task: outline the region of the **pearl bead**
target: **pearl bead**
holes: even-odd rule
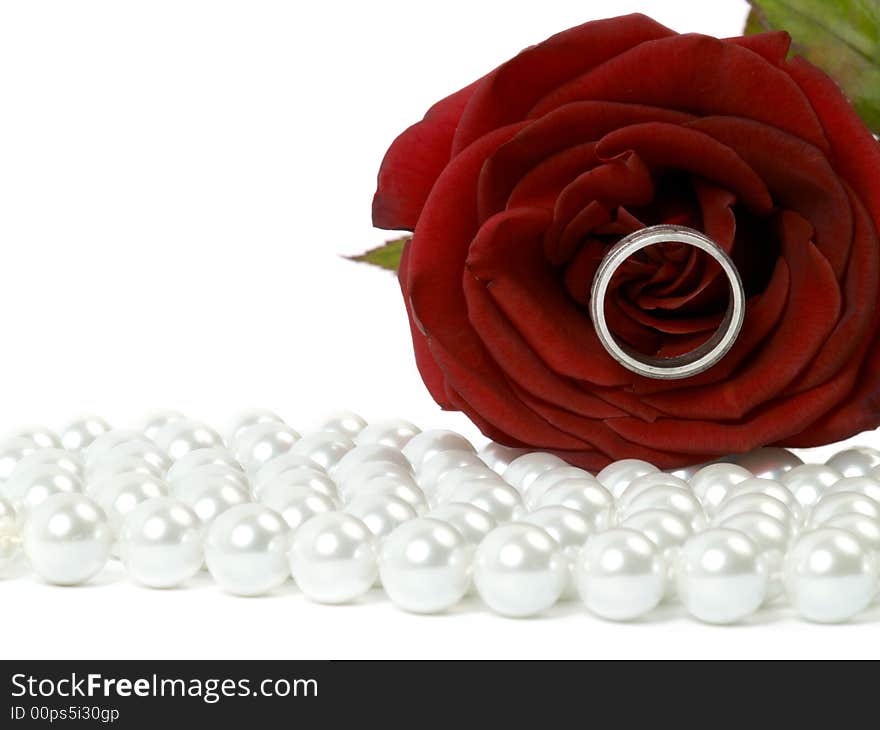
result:
[[[474,558],[473,577],[475,587],[483,602],[494,612],[511,617],[524,617],[536,615],[550,608],[561,598],[570,578],[569,564],[560,546],[544,529],[525,523],[511,523],[497,527],[479,544]]]
[[[575,570],[577,589],[585,605],[592,613],[609,620],[626,621],[638,618],[653,610],[662,600],[665,592],[667,567],[657,546],[641,533],[627,528],[615,528],[591,537],[582,549]]]
[[[167,424],[158,431],[155,437],[155,443],[161,449],[173,460],[179,459],[186,454],[197,449],[223,446],[223,442],[218,433],[208,426],[197,421],[189,420],[182,420]]]
[[[752,493],[738,496],[725,501],[716,514],[714,518],[716,524],[720,524],[730,517],[743,512],[760,512],[780,521],[791,528],[795,526],[794,517],[785,504],[767,494]]]
[[[160,430],[169,423],[186,420],[186,416],[182,413],[175,410],[166,409],[149,412],[141,421],[139,428],[146,438],[153,441]]]
[[[349,411],[342,411],[326,418],[319,424],[318,431],[332,431],[353,439],[367,426],[366,420],[356,413]]]
[[[345,512],[361,520],[375,537],[384,538],[400,525],[407,521],[418,517],[415,509],[408,503],[397,497],[380,494],[363,494],[352,499],[345,507]]]
[[[21,549],[21,538],[17,514],[11,502],[0,497],[0,577],[5,576],[16,563]]]
[[[364,523],[352,515],[340,512],[328,512],[313,517],[303,524],[294,535],[289,553],[290,572],[301,591],[310,599],[322,603],[337,604],[350,602],[362,596],[372,587],[378,575],[376,546],[373,535]]]
[[[3,495],[24,510],[28,510],[40,504],[53,494],[81,492],[83,488],[81,481],[68,471],[57,466],[44,465],[30,468],[26,470],[16,469],[12,476],[2,487]]]
[[[709,514],[713,514],[724,500],[731,488],[745,480],[753,478],[752,473],[741,466],[727,463],[717,463],[705,466],[695,473],[688,483],[691,489]]]
[[[208,531],[205,547],[205,556],[208,569],[214,579],[224,591],[243,596],[255,596],[270,592],[283,584],[289,576],[287,553],[289,545],[288,525],[276,512],[260,504],[242,504],[230,508],[215,518]]]
[[[221,465],[242,473],[243,469],[230,451],[224,447],[209,447],[192,450],[175,461],[166,472],[169,483],[183,477],[206,465]]]
[[[504,480],[522,494],[525,494],[533,482],[543,473],[555,468],[569,466],[566,462],[553,454],[542,452],[530,452],[516,458],[508,465],[503,474]]]
[[[687,482],[691,479],[702,469],[709,464],[705,462],[689,465],[670,470],[668,473]]]
[[[499,524],[488,512],[473,505],[463,503],[453,502],[439,506],[428,512],[427,517],[445,522],[455,528],[469,544],[476,546]]]
[[[733,457],[733,461],[751,472],[756,477],[779,480],[783,474],[793,468],[802,464],[802,460],[784,448],[772,447],[764,447]]]
[[[400,499],[410,505],[417,513],[421,514],[427,510],[427,500],[424,493],[409,476],[398,477],[393,476],[375,478],[363,483],[357,490],[346,494],[346,498],[349,502],[358,496],[362,496],[367,494],[392,496]]]
[[[97,437],[111,430],[111,426],[103,419],[97,416],[86,416],[68,424],[61,432],[61,439],[63,448],[69,451],[80,451],[85,448]]]
[[[272,411],[265,409],[257,408],[253,408],[241,412],[234,418],[228,432],[229,436],[229,443],[234,444],[240,435],[246,430],[253,426],[260,424],[272,423],[280,425],[284,425],[283,419],[278,415]]]
[[[724,528],[713,528],[691,537],[681,548],[676,566],[678,595],[689,614],[706,623],[727,624],[738,622],[755,612],[765,600],[768,589],[769,571],[764,557],[753,540],[740,531]]]
[[[31,440],[40,449],[59,449],[62,447],[61,440],[57,434],[48,428],[41,426],[30,426],[17,429],[11,433],[7,433],[7,438],[25,438]]]
[[[307,467],[302,467],[286,471],[254,487],[253,492],[254,498],[258,501],[264,501],[275,498],[268,495],[278,495],[291,488],[305,486],[334,500],[338,500],[339,496],[334,482],[323,472]]]
[[[105,512],[109,523],[114,532],[118,532],[121,528],[125,517],[136,507],[144,501],[168,495],[168,488],[164,481],[154,476],[136,472],[132,472],[113,477],[95,486],[92,492],[92,496]]]
[[[354,442],[348,437],[335,432],[325,431],[308,434],[302,438],[293,446],[291,453],[299,454],[310,459],[326,470],[335,466],[342,457],[355,446]]]
[[[725,499],[729,500],[741,495],[755,493],[769,495],[786,505],[794,518],[795,522],[799,523],[803,520],[804,514],[802,507],[791,492],[778,481],[765,478],[753,478],[744,481],[732,487]]]
[[[527,508],[533,510],[537,508],[541,499],[548,489],[557,483],[566,479],[577,479],[594,480],[593,476],[586,471],[577,467],[564,466],[550,469],[542,473],[531,483],[526,491],[524,501]]]
[[[281,491],[268,494],[262,503],[274,510],[282,517],[293,533],[305,522],[315,515],[337,510],[337,504],[335,500],[328,496],[315,491],[304,485],[300,485]]]
[[[87,581],[103,569],[109,557],[113,539],[104,514],[100,507],[86,496],[76,493],[60,493],[52,495],[29,512],[23,531],[24,550],[34,571],[46,582],[58,585],[73,585]]]
[[[19,471],[25,471],[35,467],[46,466],[56,466],[67,471],[82,481],[85,475],[84,465],[78,454],[61,449],[50,448],[34,451],[23,457],[18,463],[10,477],[11,478]]]
[[[795,467],[783,475],[780,479],[781,483],[790,490],[801,505],[806,508],[813,506],[828,489],[843,477],[837,470],[825,465],[817,464],[804,464]]]
[[[88,467],[96,462],[105,454],[115,447],[130,442],[141,443],[155,448],[154,444],[147,440],[140,431],[118,429],[113,429],[96,437],[88,446],[84,448],[82,453],[84,464]]]
[[[175,495],[182,498],[196,490],[201,489],[204,485],[206,480],[215,483],[229,483],[246,493],[250,493],[251,489],[247,477],[240,470],[221,464],[206,464],[194,468],[184,475],[176,475],[174,479],[168,479],[169,490]]]
[[[611,493],[591,477],[586,479],[582,478],[564,479],[550,487],[538,501],[538,507],[561,506],[573,509],[581,513],[591,524],[595,530],[605,529],[611,525],[614,519],[614,501]]]
[[[788,525],[774,518],[759,512],[743,512],[729,517],[721,523],[721,527],[737,530],[745,534],[754,541],[765,560],[768,572],[768,586],[767,601],[773,601],[783,593],[783,565],[786,552],[793,535]]]
[[[831,494],[827,494],[818,501],[810,513],[808,524],[813,527],[818,527],[831,517],[839,514],[852,513],[862,514],[875,520],[880,520],[880,505],[872,499],[861,494],[853,492],[837,492]]]
[[[840,492],[846,492],[862,494],[880,504],[880,482],[872,477],[845,477],[838,481],[827,490],[825,494],[832,494]]]
[[[473,447],[468,440],[459,434],[446,430],[436,429],[422,432],[413,436],[402,449],[402,453],[409,461],[413,468],[417,470],[433,456],[442,451],[455,450],[474,451]]]
[[[561,598],[567,599],[575,597],[577,593],[574,581],[574,566],[583,545],[594,532],[593,525],[579,512],[563,506],[550,506],[537,509],[523,517],[522,522],[542,528],[558,543],[568,562],[570,575]]]
[[[828,623],[844,621],[863,611],[872,601],[877,591],[878,569],[876,558],[850,533],[840,528],[824,527],[803,534],[792,546],[787,555],[785,565],[785,582],[790,602],[800,615],[810,621]]]
[[[625,518],[646,509],[664,509],[677,513],[690,524],[694,532],[704,529],[707,523],[702,506],[697,498],[689,490],[670,485],[658,485],[646,489],[632,499],[621,516]]]
[[[128,512],[120,536],[120,556],[131,578],[142,585],[154,588],[172,588],[185,582],[200,572],[203,562],[203,528],[195,512],[179,500],[169,497],[155,497],[139,504]]]
[[[23,438],[12,438],[0,442],[0,482],[7,480],[15,470],[18,465],[23,459],[37,451],[37,447],[32,440]]]
[[[667,578],[665,586],[665,598],[671,598],[676,593],[674,568],[680,548],[694,533],[691,523],[676,513],[665,509],[651,508],[635,513],[620,523],[620,527],[636,530],[656,545],[667,566]]]
[[[418,517],[399,526],[382,543],[379,560],[380,579],[388,597],[395,606],[414,613],[436,613],[448,610],[462,599],[469,589],[472,548],[455,528],[440,520]]]
[[[869,476],[875,468],[880,467],[880,450],[868,447],[856,447],[841,451],[832,456],[826,463],[830,467],[841,473],[845,477],[854,477]]]
[[[102,455],[97,464],[110,460],[123,459],[141,460],[150,464],[155,468],[158,475],[165,476],[171,465],[170,459],[157,447],[150,443],[138,441],[130,441],[113,447]]]
[[[473,451],[448,450],[438,453],[423,463],[416,475],[417,482],[424,492],[430,496],[435,494],[439,480],[449,472],[465,467],[485,467]]]
[[[845,513],[833,516],[823,523],[822,527],[833,527],[845,529],[859,539],[867,549],[880,559],[880,522],[864,515],[856,513]]]
[[[353,438],[356,445],[379,444],[399,449],[403,448],[413,437],[422,432],[417,426],[408,421],[399,419],[381,421],[367,425]]]
[[[491,469],[497,474],[502,475],[511,462],[517,458],[528,452],[525,449],[510,447],[491,441],[479,451],[478,455],[484,462]]]
[[[482,479],[489,479],[498,481],[499,475],[483,463],[475,465],[460,467],[444,473],[437,481],[437,485],[432,495],[429,495],[429,502],[438,505],[448,502],[452,494],[461,482]]]
[[[247,471],[253,473],[274,458],[291,451],[301,436],[298,432],[286,425],[277,423],[261,423],[252,426],[241,432],[233,443],[233,447],[236,458]]]
[[[86,491],[90,492],[93,485],[118,475],[131,472],[138,472],[160,478],[164,478],[165,472],[154,464],[141,458],[120,454],[108,453],[92,465],[86,468]]]
[[[378,444],[372,444],[361,446],[357,446],[346,454],[331,471],[331,475],[337,483],[343,485],[350,479],[356,476],[363,468],[367,464],[371,462],[389,462],[397,465],[407,472],[412,473],[412,468],[409,461],[399,449]]]
[[[256,492],[263,484],[289,471],[296,471],[305,468],[324,473],[324,469],[314,461],[300,454],[289,452],[277,457],[268,462],[253,474],[251,481]]]
[[[670,474],[662,472],[657,472],[638,477],[631,481],[629,485],[624,491],[617,501],[617,507],[619,512],[625,512],[632,500],[643,492],[656,486],[673,487],[683,489],[690,491],[689,485],[683,480]]]
[[[601,484],[612,493],[615,498],[620,497],[633,480],[644,475],[660,471],[653,464],[637,459],[624,459],[610,464],[601,470],[596,477]]]
[[[205,477],[200,484],[193,483],[188,490],[177,492],[176,495],[191,507],[204,524],[208,524],[233,507],[244,505],[250,502],[250,496],[247,491],[223,478],[211,477]]]
[[[344,480],[337,479],[336,482],[344,502],[345,501],[360,493],[366,485],[373,480],[379,478],[393,478],[404,481],[410,484],[416,484],[408,465],[404,467],[393,462],[379,461],[375,462],[369,461],[361,465],[348,477]]]
[[[450,502],[461,502],[473,505],[487,512],[499,523],[507,522],[517,518],[524,510],[519,493],[512,487],[500,479],[476,479],[469,481],[461,482],[453,491],[450,496]]]

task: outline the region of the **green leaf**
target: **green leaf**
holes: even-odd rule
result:
[[[347,256],[349,260],[371,264],[378,267],[396,272],[398,270],[401,256],[405,245],[410,239],[410,237],[402,237],[402,238],[391,240],[375,248],[369,250],[362,254],[353,256]]]
[[[880,3],[876,0],[748,0],[752,6],[744,31],[749,34],[771,30],[786,30],[792,35],[793,50],[821,68],[834,78],[848,96],[865,123],[876,133],[880,132]]]

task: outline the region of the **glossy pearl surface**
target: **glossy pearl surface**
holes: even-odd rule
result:
[[[825,494],[832,494],[840,492],[846,492],[862,494],[880,504],[880,482],[872,477],[844,477],[829,488]]]
[[[665,509],[676,513],[689,522],[694,532],[704,529],[707,523],[704,511],[699,501],[690,490],[671,485],[658,485],[646,489],[632,499],[621,515],[624,518],[647,509]]]
[[[527,453],[525,449],[510,447],[491,441],[487,445],[480,449],[478,453],[479,457],[483,460],[486,465],[496,473],[502,475],[511,462],[523,454]]]
[[[350,602],[365,594],[375,582],[378,575],[377,552],[374,536],[361,520],[349,514],[338,512],[328,512],[313,517],[300,526],[293,537],[289,554],[290,571],[296,583],[306,596],[317,602],[335,604]]]
[[[21,551],[21,532],[18,517],[12,503],[4,498],[0,498],[0,578],[4,577],[16,563]]]
[[[397,497],[381,494],[363,494],[351,500],[345,507],[345,512],[361,520],[375,537],[384,538],[402,524],[417,517],[417,513],[412,505]]]
[[[62,449],[51,448],[34,451],[21,458],[9,478],[13,478],[18,471],[25,471],[35,467],[50,466],[56,466],[67,471],[82,481],[85,475],[85,469],[80,456],[76,453]]]
[[[736,485],[729,491],[725,501],[733,499],[738,496],[752,493],[769,495],[787,506],[796,522],[800,523],[804,516],[804,510],[791,491],[779,481],[765,478],[751,478]]]
[[[809,515],[808,524],[814,527],[820,526],[828,519],[839,514],[856,513],[864,515],[880,522],[880,505],[872,499],[856,492],[836,492],[823,496],[814,506]]]
[[[258,504],[242,504],[230,508],[215,518],[208,531],[205,546],[206,564],[213,578],[223,590],[237,595],[254,596],[270,592],[283,584],[290,575],[287,554],[289,546],[288,525],[278,514],[269,508]]]
[[[843,478],[842,474],[830,466],[819,464],[805,464],[796,466],[784,474],[780,479],[781,483],[789,489],[801,505],[806,508],[813,506],[823,494],[838,481]]]
[[[337,510],[338,506],[335,500],[328,496],[317,492],[304,485],[300,485],[280,492],[267,494],[263,504],[277,511],[293,533],[305,522],[316,515]]]
[[[733,461],[748,470],[756,477],[779,480],[786,472],[803,463],[801,459],[786,449],[777,447],[763,447],[744,454],[740,454],[733,457]]]
[[[666,581],[667,567],[658,547],[640,532],[626,528],[614,528],[589,538],[580,554],[575,570],[575,579],[578,591],[584,603],[591,612],[603,618],[618,621],[633,620],[653,610],[663,599]]]
[[[249,482],[245,474],[238,469],[232,468],[222,464],[206,464],[195,468],[184,475],[178,475],[173,479],[166,479],[171,493],[183,498],[204,487],[206,482],[215,483],[229,483],[247,493],[251,491]]]
[[[292,488],[307,487],[335,501],[339,499],[338,492],[334,482],[323,472],[307,467],[286,471],[269,480],[254,486],[252,493],[257,501],[264,501],[276,499]]]
[[[380,551],[379,566],[380,579],[387,595],[394,605],[407,611],[418,613],[435,613],[445,611],[457,604],[467,592],[470,584],[470,572],[472,548],[457,530],[445,522],[435,519],[419,518],[402,524],[384,540]]]
[[[539,614],[553,606],[563,594],[570,579],[569,563],[558,543],[542,528],[523,523],[511,523],[498,527],[489,534],[477,548],[474,559],[473,575],[474,585],[483,602],[493,611],[505,616],[520,618]]]
[[[790,602],[802,617],[810,621],[829,623],[844,621],[855,616],[869,606],[877,592],[878,570],[877,560],[854,535],[840,528],[824,527],[803,534],[791,547],[785,561],[785,583]]]
[[[658,472],[658,468],[647,462],[637,459],[623,459],[612,463],[601,470],[596,476],[599,482],[616,498],[620,497],[633,480],[647,474]]]
[[[37,452],[38,448],[32,440],[20,437],[3,440],[0,444],[0,482],[8,480],[21,461],[33,453]]]
[[[453,491],[450,496],[450,502],[461,502],[473,505],[483,510],[489,514],[500,524],[517,518],[524,509],[520,495],[515,489],[500,479],[476,479],[460,483]]]
[[[287,472],[307,468],[318,472],[326,473],[322,467],[307,457],[292,452],[288,452],[275,458],[268,462],[251,475],[251,481],[255,490],[259,489],[261,485]]]
[[[354,442],[347,436],[331,431],[323,431],[305,435],[295,443],[290,451],[304,456],[318,464],[321,468],[328,470],[335,466],[342,457],[355,446]]]
[[[379,444],[401,449],[415,436],[422,432],[414,423],[401,419],[390,419],[369,424],[359,431],[354,438],[355,445]]]
[[[776,519],[791,527],[796,525],[793,515],[786,505],[770,495],[757,493],[751,493],[738,496],[725,501],[714,517],[715,523],[719,524],[734,515],[744,512],[760,512]]]
[[[694,533],[691,523],[680,515],[669,510],[653,508],[637,512],[621,522],[620,527],[636,530],[656,545],[665,562],[667,572],[665,588],[665,597],[670,598],[675,595],[676,590],[675,581],[675,566],[680,548]]]
[[[60,493],[51,496],[29,512],[23,531],[24,549],[33,570],[46,582],[58,585],[73,585],[85,582],[102,570],[109,558],[113,537],[103,511],[96,503],[84,495],[76,493]]]
[[[759,548],[751,538],[739,531],[726,528],[713,528],[693,536],[684,544],[679,552],[676,569],[678,595],[688,613],[703,622],[715,624],[728,624],[743,620],[756,611],[766,599],[769,579],[769,570]]]
[[[211,465],[220,465],[243,473],[243,468],[228,449],[224,447],[209,447],[192,450],[179,458],[167,469],[167,480],[171,482],[183,477],[204,466]]]
[[[525,494],[533,482],[542,474],[552,469],[568,466],[566,462],[553,454],[542,452],[531,452],[518,457],[511,462],[503,473],[504,480],[522,494]]]
[[[439,452],[453,450],[474,451],[473,447],[468,440],[459,434],[447,430],[435,429],[422,432],[413,436],[403,448],[402,452],[416,470]]]
[[[753,477],[752,473],[742,466],[725,463],[718,463],[704,466],[693,475],[688,482],[691,489],[709,514],[713,514],[724,500],[729,492],[735,485]]]
[[[474,480],[485,479],[498,481],[499,475],[483,463],[476,465],[460,467],[445,472],[437,481],[437,486],[429,497],[429,502],[436,505],[445,503],[449,501],[453,493],[460,483]]]
[[[280,416],[271,410],[260,408],[250,408],[239,413],[233,420],[228,431],[230,444],[234,444],[240,435],[246,430],[251,427],[259,424],[272,423],[283,425],[284,421]]]
[[[152,463],[136,456],[127,456],[123,454],[114,454],[109,452],[86,468],[86,491],[90,492],[93,485],[124,473],[137,472],[148,474],[157,478],[164,478],[165,474],[164,470]]]
[[[577,467],[566,466],[549,469],[540,474],[529,486],[525,493],[524,501],[527,508],[531,510],[536,509],[546,491],[559,482],[568,479],[577,479],[593,481],[594,477],[588,472]]]
[[[102,418],[93,415],[80,418],[69,423],[61,432],[61,440],[63,448],[70,451],[80,451],[85,448],[97,437],[111,430],[110,424]]]
[[[574,580],[575,563],[583,546],[594,531],[593,526],[581,512],[562,506],[548,506],[536,510],[524,516],[521,521],[544,529],[559,545],[568,562],[570,574],[566,587],[561,598],[571,598],[577,595]]]
[[[622,513],[626,512],[629,505],[633,500],[643,492],[654,487],[672,487],[691,491],[689,485],[683,480],[673,475],[661,472],[644,475],[633,480],[616,501],[618,512]]]
[[[330,431],[339,433],[353,440],[367,425],[367,421],[358,414],[351,411],[342,411],[330,415],[321,422],[317,430],[322,431]]]
[[[60,493],[68,493],[81,492],[83,488],[82,482],[75,476],[68,471],[58,466],[48,465],[30,467],[26,470],[16,469],[8,481],[0,487],[3,495],[24,510],[29,510],[46,500],[49,496]]]
[[[359,496],[370,494],[392,496],[402,500],[411,506],[416,512],[420,514],[427,510],[427,501],[426,496],[410,477],[384,476],[386,477],[377,477],[366,482],[359,487],[357,491],[346,493],[347,503]]]
[[[880,450],[868,447],[855,447],[838,452],[826,462],[828,466],[839,472],[845,477],[858,477],[871,475],[874,469],[880,467]]]
[[[168,495],[168,488],[164,481],[153,476],[135,472],[115,476],[96,486],[91,493],[93,497],[105,511],[111,528],[116,532],[120,530],[127,515],[143,502]]]
[[[357,446],[346,454],[331,471],[331,475],[338,484],[345,485],[349,480],[358,476],[367,464],[376,463],[385,464],[392,463],[396,465],[402,470],[409,473],[413,472],[411,464],[401,451],[392,447],[376,444],[370,444],[362,446]]]
[[[198,449],[223,446],[223,441],[219,434],[209,426],[200,422],[192,420],[182,420],[168,423],[158,431],[155,437],[155,443],[161,449],[173,460],[177,460],[191,451]]]
[[[561,506],[576,510],[586,517],[594,530],[601,530],[611,526],[614,520],[614,500],[609,491],[594,479],[568,478],[558,482],[546,490],[537,503],[537,507]]]
[[[193,509],[201,521],[207,525],[231,508],[249,503],[250,495],[246,490],[224,479],[206,479],[201,484],[195,485],[188,491],[175,494]]]
[[[845,513],[836,515],[828,519],[823,523],[822,527],[835,527],[847,530],[857,538],[870,551],[880,560],[880,522],[864,515],[856,513]]]
[[[25,438],[34,442],[39,449],[60,449],[62,446],[60,437],[53,431],[43,426],[28,426],[17,429],[12,432],[7,434],[7,438]]]
[[[157,475],[165,476],[172,464],[168,456],[153,444],[143,441],[130,441],[116,445],[105,452],[98,461],[109,460],[107,461],[128,459],[145,461],[155,467]]]
[[[88,446],[83,449],[82,456],[84,463],[88,467],[116,446],[133,442],[155,447],[140,431],[121,429],[112,429],[96,437]]]
[[[473,505],[459,502],[451,502],[436,507],[428,513],[427,517],[445,522],[455,528],[469,544],[476,546],[499,524],[488,512]]]
[[[233,450],[237,460],[248,472],[253,473],[278,456],[292,451],[295,444],[300,438],[300,434],[287,425],[271,422],[256,424],[239,433],[233,444]]]
[[[721,527],[737,530],[745,534],[754,541],[765,560],[768,572],[768,586],[767,601],[772,601],[783,593],[783,565],[786,552],[793,535],[792,531],[788,525],[763,513],[757,512],[742,512],[728,518],[721,523]]]
[[[143,434],[150,440],[154,440],[157,433],[165,426],[170,423],[177,421],[186,420],[186,416],[179,411],[168,409],[156,410],[149,413],[141,420],[139,427]]]
[[[126,516],[120,536],[120,557],[132,579],[145,586],[155,588],[171,588],[186,582],[200,571],[204,560],[203,547],[203,528],[195,512],[179,500],[169,497],[156,497],[135,506]]]
[[[464,467],[484,467],[482,462],[473,451],[450,450],[437,453],[423,464],[416,474],[417,483],[429,497],[435,494],[440,480],[448,473]]]

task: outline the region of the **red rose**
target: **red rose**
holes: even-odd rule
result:
[[[439,102],[394,142],[383,161],[373,208],[375,226],[415,231],[401,258],[399,277],[410,319],[418,368],[432,395],[444,408],[462,410],[490,437],[506,444],[551,450],[578,465],[596,470],[615,458],[636,457],[670,468],[764,445],[809,446],[838,440],[880,423],[880,343],[878,339],[880,148],[831,80],[803,59],[786,60],[790,37],[780,32],[725,40],[673,32],[642,15],[585,23],[526,50],[482,79]],[[733,350],[712,369],[682,380],[650,380],[624,369],[600,346],[587,310],[592,275],[605,252],[617,239],[643,226],[677,222],[702,230],[727,250],[740,270],[748,298],[745,324]],[[656,247],[651,261],[632,262],[622,268],[606,314],[616,335],[645,352],[667,356],[688,351],[714,331],[726,304],[726,279],[693,248]]]

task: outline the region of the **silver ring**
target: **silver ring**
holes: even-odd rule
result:
[[[590,306],[590,313],[597,335],[605,348],[621,365],[638,374],[655,379],[676,379],[685,378],[707,370],[720,361],[733,346],[742,328],[745,312],[745,292],[737,269],[730,257],[718,244],[702,233],[688,227],[672,225],[654,225],[628,235],[612,247],[603,258],[592,283]],[[610,332],[605,315],[605,301],[609,285],[616,270],[633,254],[645,248],[665,242],[679,242],[701,249],[717,261],[727,277],[730,293],[727,310],[718,329],[708,340],[690,352],[675,357],[665,358],[642,354],[623,344]]]

